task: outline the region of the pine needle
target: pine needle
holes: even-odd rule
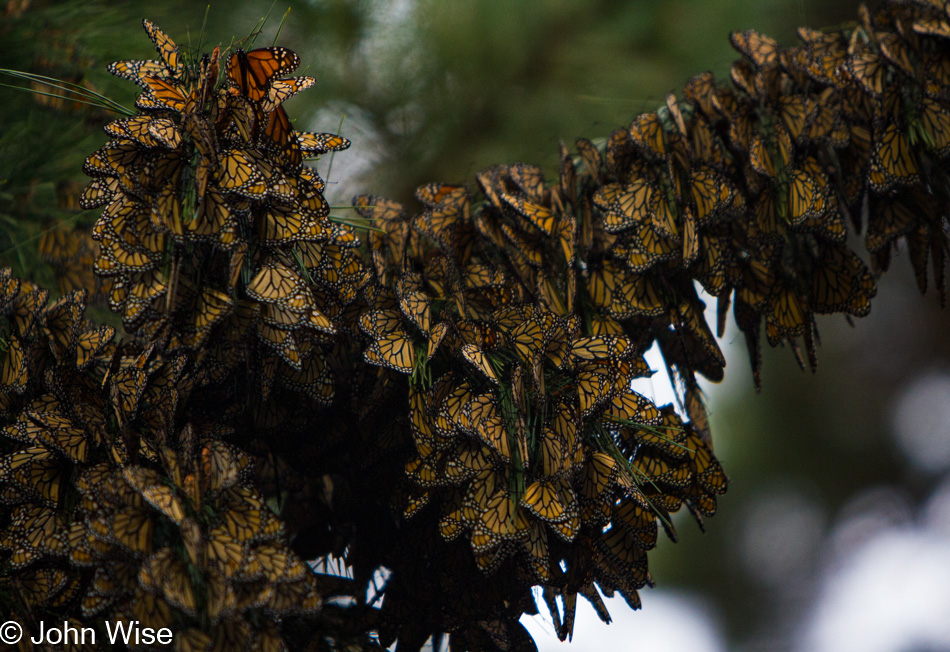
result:
[[[14,70],[0,68],[0,74],[4,74],[26,81],[43,84],[70,94],[71,95],[60,95],[31,88],[0,83],[0,86],[44,96],[56,98],[71,102],[76,102],[127,115],[134,115],[135,112],[110,98],[80,85],[37,74]]]

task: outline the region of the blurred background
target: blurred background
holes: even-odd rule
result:
[[[799,370],[789,350],[767,351],[762,394],[754,391],[742,338],[732,326],[722,343],[728,359],[726,382],[708,387],[716,450],[732,482],[705,534],[683,513],[676,520],[679,544],[663,541],[651,556],[656,589],[643,591],[644,609],[636,614],[609,600],[615,623],[604,627],[585,603],[580,605],[574,643],[561,644],[544,615],[527,622],[542,650],[644,649],[651,652],[743,650],[927,652],[950,649],[950,327],[950,313],[916,291],[906,254],[882,281],[872,314],[851,326],[842,319],[821,319],[820,369],[813,377]],[[553,178],[559,140],[605,137],[640,113],[657,107],[692,75],[708,69],[724,80],[735,54],[727,39],[732,30],[752,28],[793,45],[796,26],[829,27],[855,18],[858,3],[848,0],[614,0],[523,2],[409,0],[212,3],[209,7],[178,1],[152,3],[0,1],[0,68],[26,70],[79,83],[131,106],[137,89],[104,73],[109,61],[155,57],[140,20],[148,16],[179,43],[208,49],[245,37],[264,14],[270,14],[256,46],[270,45],[288,7],[278,42],[301,54],[301,73],[316,76],[315,87],[286,104],[297,129],[342,133],[353,141],[352,149],[319,162],[336,215],[345,219],[351,195],[373,191],[412,204],[413,188],[430,180],[472,184],[475,172],[491,164],[524,161],[541,165]],[[97,215],[74,209],[74,193],[83,186],[82,158],[107,140],[100,127],[115,115],[0,87],[0,263],[52,287],[54,279],[35,251],[42,231],[92,223]],[[669,401],[669,390],[658,380],[648,388],[659,403]]]

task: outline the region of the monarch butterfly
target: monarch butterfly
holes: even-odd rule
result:
[[[333,151],[341,151],[350,147],[351,142],[344,137],[329,133],[303,132],[295,132],[301,151],[305,158],[310,158],[324,154]]]
[[[484,508],[479,514],[479,519],[474,527],[476,532],[483,528],[494,540],[505,539],[514,539],[519,537],[521,533],[528,529],[529,522],[524,513],[513,500],[507,490],[499,489],[489,498]]]
[[[429,335],[430,329],[430,300],[423,291],[402,289],[404,290],[397,292],[399,300],[400,307],[404,315],[413,321],[416,325],[424,334]]]
[[[875,97],[879,97],[883,93],[887,77],[888,67],[885,61],[866,44],[861,51],[853,53],[848,60],[847,68],[852,76],[866,92]]]
[[[147,559],[143,564],[139,576],[140,582],[144,589],[162,597],[171,605],[177,607],[190,615],[196,614],[197,604],[194,590],[187,567],[180,559],[176,558],[170,548],[163,548]]]
[[[728,136],[730,141],[734,147],[742,151],[749,151],[751,141],[757,127],[756,125],[757,121],[756,114],[753,108],[747,101],[743,101],[741,104],[737,104],[732,112],[726,113],[730,122]]]
[[[210,441],[201,448],[201,481],[205,491],[215,491],[232,487],[240,480],[251,464],[250,458],[242,451],[220,441]]]
[[[0,475],[11,487],[16,494],[20,494],[19,500],[25,502],[23,498],[32,498],[31,502],[35,502],[53,508],[59,505],[62,491],[66,488],[63,483],[65,470],[60,461],[46,446],[34,446],[0,458]]]
[[[504,191],[506,187],[505,179],[508,174],[509,166],[505,165],[496,165],[480,171],[476,173],[476,180],[490,203],[492,207],[500,211],[505,211],[505,205],[501,199],[500,192]],[[440,184],[429,184],[425,188],[434,189],[438,189]],[[431,205],[419,196],[419,190],[417,190],[417,198],[428,206]]]
[[[161,58],[170,75],[177,78],[184,70],[184,65],[181,60],[177,45],[161,30],[153,23],[147,19],[143,19],[143,26]]]
[[[413,229],[418,233],[431,239],[444,249],[450,250],[454,247],[456,227],[459,221],[460,213],[453,207],[427,209],[413,220]]]
[[[927,96],[936,99],[947,100],[947,87],[950,80],[950,63],[942,56],[936,52],[932,53],[923,53],[920,74],[924,92]]]
[[[79,463],[87,461],[89,449],[89,439],[84,430],[76,427],[67,420],[63,419],[64,423],[59,424],[59,426],[51,429],[41,428],[36,433],[36,439],[50,448],[69,458],[71,461]]]
[[[619,471],[616,460],[602,452],[595,452],[585,461],[582,479],[582,490],[581,495],[586,499],[602,499],[616,478]]]
[[[360,329],[365,333],[374,337],[379,337],[389,332],[393,332],[402,328],[400,312],[395,309],[379,309],[366,312],[360,315],[359,321]]]
[[[7,560],[10,570],[18,570],[37,560],[53,556],[59,556],[67,551],[68,529],[63,527],[62,516],[57,510],[41,505],[24,505],[13,511],[9,530],[14,538],[4,541],[4,547],[13,553]]]
[[[650,425],[659,424],[661,419],[660,413],[650,400],[635,392],[629,391],[613,396],[605,413],[605,418],[612,421]]]
[[[594,204],[604,212],[604,228],[611,233],[621,232],[632,226],[644,223],[652,216],[655,221],[654,186],[644,177],[637,177],[627,184],[607,184],[603,186],[594,194]]]
[[[685,464],[677,464],[665,459],[659,454],[649,449],[641,449],[634,458],[632,462],[633,467],[648,481],[679,489],[684,489],[691,483],[692,475],[689,466]]]
[[[697,229],[697,222],[691,206],[685,206],[683,212],[683,240],[682,251],[683,267],[690,267],[695,261],[699,254],[699,237]]]
[[[403,206],[399,203],[380,196],[370,195],[359,195],[353,198],[352,203],[357,212],[362,217],[369,220],[394,221],[404,219],[406,216]]]
[[[940,103],[932,99],[924,97],[920,102],[917,109],[918,119],[912,122],[912,126],[921,137],[928,149],[934,152],[940,158],[945,158],[950,155],[950,117],[946,108]]]
[[[614,255],[623,260],[630,271],[636,274],[642,274],[658,263],[675,258],[678,253],[673,240],[660,235],[653,225],[648,223],[642,225],[627,238],[620,241],[615,248]]]
[[[144,89],[148,88],[145,79],[159,77],[168,75],[168,69],[164,62],[149,60],[147,61],[119,61],[110,63],[107,67],[107,71],[114,76],[130,81],[138,85]]]
[[[752,138],[749,151],[749,163],[755,171],[772,179],[784,174],[791,165],[792,161],[792,137],[788,130],[782,125],[775,125],[772,132],[770,141],[757,132]]]
[[[149,504],[175,523],[180,525],[185,517],[184,507],[173,488],[164,483],[160,474],[144,467],[126,467],[124,471],[124,477]]]
[[[521,499],[521,506],[528,511],[544,521],[555,522],[563,521],[568,516],[557,491],[550,483],[543,481],[536,481],[527,487]]]
[[[839,106],[840,98],[833,88],[829,88],[821,93],[817,101],[814,116],[807,128],[807,141],[830,141],[834,149],[846,147],[851,134],[841,118]]]
[[[276,353],[289,365],[295,369],[301,369],[301,357],[292,333],[277,328],[265,322],[261,321],[257,326],[258,334],[263,343],[272,349]]]
[[[704,234],[700,235],[700,247],[701,255],[695,268],[696,279],[710,295],[719,297],[724,295],[730,281],[728,273],[732,256],[731,250],[724,238],[713,235]]]
[[[472,398],[471,418],[476,435],[491,449],[507,462],[511,459],[511,444],[508,431],[505,425],[497,399],[490,392]],[[527,455],[522,451],[518,451],[522,453],[521,460],[527,460]],[[523,440],[517,442],[520,449]]]
[[[705,72],[694,76],[687,81],[684,87],[684,94],[687,99],[698,105],[703,114],[712,119],[715,115],[715,110],[712,101],[713,94],[716,90],[714,74],[710,72]]]
[[[622,527],[611,526],[609,530],[601,534],[595,541],[595,549],[610,560],[621,566],[621,576],[631,584],[631,588],[640,588],[648,581],[647,560],[647,555],[638,544],[635,536]]]
[[[538,522],[532,522],[529,527],[527,537],[522,543],[523,548],[528,552],[530,568],[535,577],[542,581],[550,579],[551,575],[546,530]]]
[[[713,135],[713,131],[709,122],[701,116],[695,115],[690,132],[691,144],[694,159],[718,169],[723,167],[725,157],[721,140]]]
[[[82,333],[79,337],[76,349],[76,358],[75,363],[78,370],[83,371],[93,362],[95,357],[101,354],[104,349],[112,342],[115,334],[115,329],[110,326],[102,326]]]
[[[798,49],[793,60],[802,71],[820,83],[833,86],[837,85],[837,76],[841,66],[846,64],[848,56],[848,43],[841,32],[827,33],[803,27],[797,30],[800,39],[805,42],[805,47]]]
[[[545,198],[544,178],[542,170],[537,166],[524,163],[515,163],[508,168],[508,175],[518,188],[533,202],[543,202]]]
[[[168,109],[180,113],[184,113],[189,99],[182,85],[175,81],[170,81],[157,77],[146,77],[143,81],[146,92],[136,100],[136,106],[142,110],[157,109]]]
[[[606,361],[618,361],[626,358],[630,343],[626,337],[608,336],[600,336],[598,337],[580,337],[573,340],[570,351],[572,356],[580,360],[601,362]]]
[[[575,143],[588,174],[594,179],[598,179],[600,175],[602,163],[602,157],[596,146],[590,140],[583,138],[579,138]]]
[[[213,288],[204,287],[197,296],[186,327],[183,340],[186,345],[192,347],[199,347],[210,334],[213,326],[231,313],[233,309],[233,300],[226,294]]]
[[[630,137],[635,145],[643,152],[650,156],[657,157],[667,157],[668,151],[667,136],[660,118],[655,112],[642,114],[633,120],[629,128]]]
[[[307,292],[304,281],[294,270],[279,262],[267,261],[249,282],[246,288],[249,297],[256,300],[269,303],[286,302],[303,295]]]
[[[916,227],[919,212],[914,195],[905,195],[892,198],[884,198],[870,204],[869,219],[865,240],[865,244],[869,252],[874,253],[879,251],[900,237],[907,234]]]
[[[523,362],[529,363],[536,357],[540,355],[544,347],[544,335],[541,323],[534,318],[529,318],[524,321],[513,328],[509,334],[515,349],[517,353]]]
[[[895,187],[916,184],[919,180],[919,172],[916,159],[906,137],[896,124],[888,124],[876,139],[871,155],[868,176],[871,188],[876,192],[883,193]]]
[[[220,154],[217,173],[218,182],[223,190],[237,190],[251,199],[261,197],[266,193],[266,183],[262,175],[253,165],[248,155],[239,150],[224,150]]]
[[[687,451],[694,476],[703,491],[712,495],[719,495],[725,493],[728,483],[728,479],[721,466],[712,453],[709,444],[696,434],[690,431],[684,445]]]
[[[96,260],[94,266],[96,273],[102,276],[114,276],[134,272],[143,272],[156,268],[159,263],[155,256],[145,252],[140,247],[126,248],[116,239],[107,235],[100,240],[100,255]],[[163,239],[159,238],[159,242],[163,243]]]
[[[927,264],[931,254],[931,230],[928,224],[919,224],[905,236],[909,252],[912,266],[921,293],[925,292],[928,284]],[[939,274],[943,272],[935,272]]]
[[[552,209],[525,199],[519,196],[513,196],[503,192],[502,197],[505,202],[522,216],[527,219],[529,223],[538,229],[546,235],[551,235],[554,231],[557,221],[555,215]]]
[[[107,134],[117,139],[126,139],[135,141],[139,144],[148,147],[158,146],[159,142],[148,132],[148,127],[155,118],[149,115],[141,115],[130,118],[116,120],[107,124],[104,128]],[[87,159],[87,164],[95,163],[94,158],[97,153]],[[102,167],[97,165],[89,165],[93,168],[90,172],[95,172]],[[84,173],[93,175],[86,171],[84,166]]]
[[[448,457],[443,471],[447,480],[451,483],[460,483],[492,468],[493,464],[490,451],[479,442],[463,440],[459,442]]]
[[[620,179],[626,179],[635,160],[636,152],[633,140],[628,129],[620,128],[612,132],[608,139],[605,149],[605,167],[609,174]]]
[[[150,512],[142,507],[134,506],[120,507],[109,513],[96,517],[91,524],[94,531],[102,531],[107,537],[108,541],[135,553],[142,554],[149,554],[153,548],[154,521]]]
[[[284,535],[284,525],[265,504],[257,490],[246,486],[235,486],[222,491],[220,507],[222,516],[222,525],[235,540],[251,543],[273,541]]]
[[[285,101],[302,91],[308,89],[314,85],[316,81],[315,77],[305,76],[286,79],[275,79],[270,82],[270,86],[266,98],[261,101],[260,106],[260,111],[265,114],[272,112]]]
[[[655,548],[658,531],[655,514],[632,499],[623,499],[614,506],[611,522],[619,525],[627,530],[634,537],[634,541],[642,550],[649,550]]]
[[[824,250],[812,278],[812,298],[811,307],[817,313],[845,312],[857,316],[866,316],[870,310],[870,301],[876,293],[876,285],[870,272],[856,254],[846,247],[829,247]]]
[[[544,477],[556,477],[570,472],[572,467],[567,442],[550,427],[545,426],[541,431],[540,462],[540,471]]]
[[[753,96],[757,95],[756,83],[757,79],[757,74],[754,66],[749,62],[745,60],[738,60],[733,62],[730,68],[730,77],[734,85],[748,95]]]
[[[558,189],[562,198],[572,203],[576,203],[576,170],[569,152],[563,143],[559,141],[560,163],[559,170]]]
[[[285,582],[276,584],[273,596],[264,607],[265,612],[273,617],[281,617],[291,614],[297,614],[306,615],[316,613],[323,606],[323,599],[319,591],[315,590],[308,582]],[[241,641],[248,641],[248,634],[238,637],[235,643],[239,646]]]
[[[309,570],[308,566],[288,548],[271,543],[266,543],[253,548],[254,555],[259,559],[264,571],[265,578],[272,582],[295,582],[304,578]]]
[[[796,291],[783,283],[779,282],[774,285],[770,294],[766,316],[767,333],[770,345],[775,346],[784,339],[804,335],[806,328],[810,328],[811,316],[807,312],[806,303]]]
[[[735,49],[745,56],[758,67],[768,66],[778,61],[780,50],[778,43],[774,40],[753,30],[734,31],[730,36],[730,41]]]
[[[270,113],[268,121],[264,129],[264,136],[266,136],[265,147],[274,150],[291,169],[297,169],[302,165],[303,155],[300,144],[294,131],[287,114],[281,105]]]
[[[25,386],[28,379],[29,368],[23,346],[18,338],[10,338],[0,371],[0,387],[6,390],[22,390]]]
[[[691,298],[684,298],[671,316],[674,328],[673,332],[666,331],[658,340],[665,358],[675,363],[678,367],[702,374],[715,382],[722,379],[726,361],[703,315],[704,305],[694,293]]]
[[[290,50],[282,47],[272,47],[252,50],[248,52],[238,49],[228,57],[227,74],[230,83],[252,102],[259,102],[267,97],[273,79],[293,72],[299,65],[299,56]]]
[[[380,337],[370,344],[369,348],[364,351],[364,359],[373,364],[388,367],[402,373],[412,373],[415,361],[415,348],[412,339],[402,333],[391,333]]]
[[[218,187],[210,184],[202,196],[194,218],[184,222],[183,229],[190,239],[197,241],[210,241],[215,242],[222,248],[228,250],[233,249],[237,242],[236,235],[236,220]]]
[[[806,128],[811,124],[818,109],[818,105],[806,95],[794,95],[792,96],[783,96],[778,99],[778,116],[782,124],[787,131],[790,139],[796,142],[802,142],[807,135]]]
[[[794,227],[805,227],[809,221],[821,221],[829,212],[832,206],[829,196],[829,185],[827,179],[824,175],[813,175],[803,169],[798,169],[791,172],[787,188],[787,204],[779,203],[778,208],[779,215],[787,220]]]
[[[654,427],[641,427],[622,430],[624,440],[628,440],[633,446],[642,446],[660,451],[665,457],[675,461],[683,461],[686,457],[686,451],[683,444],[686,438],[684,424],[670,404],[659,409],[660,415],[660,422]]]
[[[665,303],[658,286],[651,278],[645,275],[629,275],[623,274],[621,283],[613,293],[613,301],[609,308],[612,315],[620,320],[633,316],[655,317],[663,314]]]
[[[43,324],[42,329],[49,340],[50,346],[57,361],[61,363],[65,362],[65,356],[74,352],[82,323],[82,316],[85,309],[85,303],[88,291],[81,289],[67,294],[45,308],[43,315]]]
[[[415,192],[415,197],[429,208],[444,208],[447,212],[456,213],[463,211],[468,202],[468,194],[464,186],[447,184],[432,183],[418,187]]]
[[[113,140],[87,158],[84,163],[83,170],[87,175],[96,177],[125,175],[127,179],[131,177],[130,168],[141,166],[144,149],[140,144],[126,140]],[[130,185],[130,181],[126,181],[126,185]]]

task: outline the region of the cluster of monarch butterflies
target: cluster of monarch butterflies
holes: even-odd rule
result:
[[[601,595],[619,595],[637,609],[639,588],[653,583],[646,560],[661,527],[675,540],[670,515],[685,506],[699,521],[714,514],[728,480],[714,454],[698,375],[721,381],[726,363],[713,332],[722,333],[730,309],[746,337],[757,385],[761,324],[772,346],[788,342],[802,365],[815,365],[816,314],[865,315],[892,254],[906,246],[923,290],[930,262],[941,299],[946,248],[945,162],[950,150],[950,10],[944,1],[892,2],[838,31],[800,30],[802,45],[786,48],[753,31],[736,32],[732,87],[717,85],[709,72],[691,79],[681,94],[597,144],[584,138],[561,150],[558,180],[550,185],[533,164],[498,165],[478,173],[474,186],[430,184],[416,190],[421,212],[371,194],[354,198],[354,209],[375,225],[361,249],[352,229],[330,221],[321,179],[303,160],[349,146],[340,136],[294,131],[281,102],[315,83],[312,77],[287,77],[299,66],[296,54],[279,47],[229,52],[218,84],[220,50],[191,61],[151,22],[144,23],[160,59],[113,63],[110,71],[141,86],[140,114],[107,125],[111,141],[85,161],[92,182],[79,200],[84,208],[106,207],[88,239],[51,233],[41,243],[44,257],[63,271],[65,297],[47,306],[47,292],[0,274],[0,417],[0,502],[0,605],[29,620],[48,615],[89,624],[119,618],[176,627],[183,649],[331,647],[418,649],[447,635],[451,649],[534,650],[520,617],[537,613],[536,586],[561,639],[571,637],[578,594],[609,620]],[[657,346],[680,403],[659,407],[630,387],[652,373],[643,356]],[[103,292],[136,340],[116,344],[113,330],[84,320],[86,294],[75,286]],[[315,574],[304,559],[344,558],[352,580]],[[870,267],[846,240],[849,222],[864,235]],[[702,291],[718,299],[717,328],[708,325]],[[92,263],[100,286],[78,275]]]
[[[83,170],[93,178],[79,200],[83,209],[105,207],[91,234],[99,245],[94,267],[97,276],[112,280],[108,298],[111,309],[121,314],[125,328],[153,341],[166,340],[168,350],[201,348],[217,324],[230,321],[228,329],[254,335],[269,355],[299,372],[322,364],[320,343],[336,330],[343,308],[353,300],[361,274],[359,256],[351,249],[359,243],[351,229],[330,222],[322,178],[303,161],[350,146],[346,139],[330,134],[294,131],[282,103],[315,83],[314,77],[286,77],[300,64],[297,54],[279,47],[232,51],[219,75],[219,50],[191,62],[164,32],[147,20],[143,23],[160,56],[159,60],[114,62],[109,67],[110,73],[138,84],[144,90],[135,102],[141,113],[106,125],[111,141],[88,157]],[[218,361],[238,364],[233,348]],[[274,372],[262,371],[267,387]]]
[[[637,286],[636,315],[682,303],[682,293],[671,287],[670,279],[682,275],[718,300],[718,332],[721,337],[729,309],[746,337],[756,383],[760,383],[762,322],[770,345],[789,343],[801,365],[815,367],[816,314],[867,315],[876,290],[875,274],[887,269],[893,252],[906,247],[922,292],[927,288],[929,261],[942,303],[948,231],[940,188],[946,186],[946,161],[950,153],[950,108],[947,91],[948,10],[944,2],[890,3],[874,13],[861,6],[857,24],[848,30],[799,30],[800,45],[783,49],[774,40],[750,30],[732,34],[732,44],[744,57],[731,67],[732,88],[717,86],[709,72],[689,80],[680,99],[671,94],[661,110],[638,117],[628,128],[614,132],[605,144],[601,184],[592,198],[608,252],[601,264],[611,279],[604,292]],[[694,346],[685,346],[680,372],[698,371],[714,381],[721,376],[721,355],[707,328]],[[847,242],[848,222],[863,236],[871,267]],[[589,280],[588,287],[595,305],[603,292]],[[703,318],[679,310],[683,324]],[[608,298],[610,316],[624,322]]]
[[[285,527],[256,486],[256,459],[223,440],[231,428],[207,411],[190,409],[192,392],[206,383],[206,372],[189,364],[186,355],[165,356],[158,346],[116,342],[113,327],[93,327],[85,317],[86,290],[78,290],[48,304],[47,292],[10,276],[9,270],[0,271],[0,328],[3,332],[0,452],[0,531],[2,609],[35,634],[40,622],[67,619],[77,626],[136,621],[152,629],[171,628],[181,650],[286,649],[302,647],[310,638],[294,638],[293,627],[301,618],[319,622],[325,601],[338,595],[351,600],[351,587],[339,578],[322,578],[289,547]],[[321,627],[312,622],[301,631]]]
[[[542,586],[560,637],[569,637],[577,593],[599,602],[593,585],[637,605],[636,589],[650,582],[645,553],[654,545],[657,524],[685,504],[697,517],[714,513],[727,481],[709,446],[709,426],[696,374],[721,381],[726,363],[713,332],[722,334],[730,308],[747,339],[756,383],[760,383],[760,334],[763,321],[770,345],[789,343],[801,364],[815,366],[816,314],[867,315],[876,290],[875,273],[886,269],[891,253],[906,245],[923,290],[929,260],[942,298],[947,226],[940,209],[950,137],[945,70],[950,13],[943,2],[893,3],[873,14],[863,8],[857,26],[837,32],[799,31],[804,44],[787,49],[753,30],[734,34],[731,40],[744,58],[732,66],[733,88],[718,86],[708,72],[690,80],[679,99],[671,93],[663,107],[614,132],[601,146],[581,138],[575,155],[562,148],[559,179],[549,186],[537,167],[523,163],[490,167],[476,176],[480,196],[463,186],[431,184],[416,190],[423,210],[414,214],[386,198],[364,195],[353,200],[359,213],[380,222],[382,232],[368,236],[375,276],[386,289],[367,288],[361,323],[368,362],[410,375],[410,417],[415,447],[396,506],[407,517],[437,528],[445,542],[463,541],[482,571]],[[631,379],[650,374],[641,354],[658,345],[688,421],[629,390]],[[500,608],[482,618],[505,645],[521,639],[516,619]],[[846,242],[848,220],[865,236],[871,267]],[[718,299],[718,325],[710,329],[700,291]],[[417,632],[407,611],[383,641]]]
[[[437,528],[440,540],[427,542],[428,548],[467,549],[475,568],[494,582],[481,589],[490,594],[506,581],[514,593],[541,585],[562,639],[571,635],[578,593],[588,598],[608,618],[598,593],[622,595],[631,606],[639,605],[638,589],[651,582],[646,554],[656,543],[658,520],[673,535],[669,514],[687,505],[698,519],[716,512],[716,497],[726,490],[727,478],[711,452],[704,419],[685,423],[671,406],[660,408],[630,388],[633,380],[653,374],[642,356],[650,344],[641,333],[605,332],[596,305],[577,293],[579,248],[574,219],[566,207],[577,199],[562,190],[578,184],[574,163],[566,155],[560,187],[547,189],[537,167],[521,164],[494,167],[477,175],[486,200],[478,204],[464,187],[434,184],[418,188],[416,196],[426,209],[412,216],[392,200],[363,195],[353,201],[363,217],[380,220],[382,231],[369,236],[376,282],[367,286],[359,325],[365,339],[365,361],[409,376],[408,406],[414,447],[393,506],[428,536]],[[474,631],[452,630],[466,639],[488,637],[503,649],[523,639],[519,611],[506,613],[505,603],[481,598],[471,586],[463,601],[479,604],[479,621],[492,626]],[[381,642],[419,638],[432,623],[419,616],[421,605],[387,598],[382,610]],[[406,559],[388,563],[396,587],[410,579],[411,551]],[[459,579],[446,574],[425,580],[450,596]],[[702,413],[701,398],[694,384],[688,396],[691,412]]]

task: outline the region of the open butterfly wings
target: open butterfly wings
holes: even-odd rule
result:
[[[296,70],[300,63],[299,56],[287,48],[279,47],[254,49],[248,52],[238,49],[229,56],[227,64],[228,81],[252,102],[260,102],[266,98],[275,80]]]

